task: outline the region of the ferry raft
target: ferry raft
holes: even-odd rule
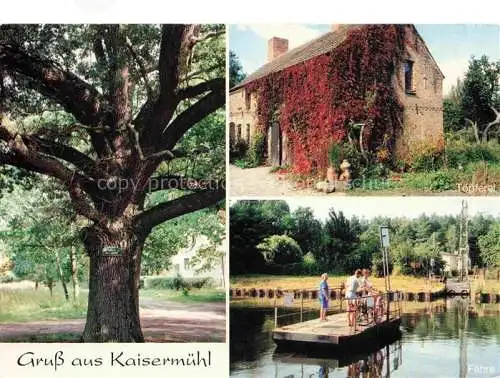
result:
[[[284,292],[283,303],[278,305],[279,298],[275,299],[275,327],[272,333],[273,340],[281,348],[289,347],[305,349],[314,348],[327,348],[353,351],[372,347],[398,336],[401,322],[401,293],[391,291],[381,294],[365,296],[356,299],[353,306],[348,306],[347,302],[341,298],[337,300],[326,320],[322,321],[318,318],[311,319],[314,313],[318,313],[317,304],[314,310],[310,307],[312,298],[305,298],[296,292]],[[285,325],[278,326],[278,321],[295,314],[295,319],[284,321]],[[349,325],[348,314],[353,312],[354,324]],[[284,315],[279,315],[279,310],[288,307],[289,309]],[[300,308],[300,311],[290,313],[290,308]],[[298,292],[305,293],[305,289]],[[307,316],[308,320],[304,320]],[[300,319],[297,323],[296,319]]]

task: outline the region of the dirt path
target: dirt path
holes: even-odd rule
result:
[[[270,173],[270,167],[262,167],[242,169],[234,165],[230,165],[229,179],[230,181],[230,196],[243,196],[247,197],[260,196],[324,196],[325,194],[312,189],[297,189],[294,184],[287,180],[279,180],[276,174]],[[331,195],[345,195],[345,193],[332,193]]]
[[[146,340],[178,342],[225,342],[226,325],[225,302],[216,303],[194,304],[165,301],[160,301],[149,299],[141,299],[140,310],[141,324]],[[25,323],[18,323],[0,324],[0,342],[5,341],[39,335],[45,335],[59,333],[82,333],[85,323],[85,319],[67,319],[69,320],[40,321]]]

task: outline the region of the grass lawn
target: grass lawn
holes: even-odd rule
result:
[[[500,294],[500,281],[493,279],[488,279],[484,280],[481,278],[474,280],[471,283],[471,289],[473,293],[477,293],[481,292],[486,293]]]
[[[408,172],[401,174],[394,174],[394,177],[385,179],[359,179],[353,182],[353,189],[348,192],[358,195],[381,191],[391,193],[398,193],[405,192],[413,194],[418,193],[427,194],[444,192],[446,191],[464,195],[469,194],[483,195],[488,194],[488,190],[498,189],[498,185],[500,182],[500,164],[496,163],[475,162],[468,164],[461,169],[454,168],[442,169],[426,172]],[[476,188],[477,192],[467,192],[467,186],[477,184],[483,189]],[[496,184],[496,188],[492,187]]]
[[[0,323],[11,323],[49,320],[68,319],[85,318],[87,309],[87,291],[81,293],[79,304],[72,303],[65,300],[62,288],[58,287],[54,288],[52,299],[48,289],[41,286],[36,290],[32,286],[20,288],[10,284],[0,285]],[[184,295],[182,291],[144,289],[139,292],[141,298],[158,300],[158,302],[165,301],[173,301],[185,303],[224,302],[226,297],[224,290],[212,289],[193,289],[189,291],[188,295]],[[52,341],[50,340],[40,340],[43,341]]]
[[[266,288],[297,289],[304,289],[317,288],[320,281],[320,276],[284,276],[256,275],[254,276],[235,276],[231,277],[230,284],[231,288]],[[418,278],[411,276],[406,276],[398,275],[396,276],[391,276],[391,289],[411,292],[428,291],[436,292],[444,288],[443,283],[431,282],[424,278]],[[348,275],[342,276],[330,276],[328,281],[330,289],[337,288],[348,279]],[[371,277],[371,281],[375,288],[383,291],[385,286],[384,283],[384,278]]]
[[[174,301],[184,303],[193,303],[216,302],[224,302],[226,298],[226,294],[225,290],[219,289],[205,289],[190,289],[186,296],[182,290],[178,291],[172,290],[150,289],[143,289],[139,292],[141,298],[153,299],[169,301]]]
[[[85,317],[87,308],[87,294],[83,292],[80,296],[80,303],[76,305],[65,300],[62,288],[55,287],[52,299],[47,288],[41,287],[37,290],[33,289],[19,289],[9,288],[9,284],[0,286],[0,323],[25,322],[43,320],[72,319]]]

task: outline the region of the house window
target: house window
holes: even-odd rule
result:
[[[248,145],[250,145],[250,124],[247,124],[246,127],[246,140]]]
[[[408,93],[413,93],[415,92],[413,86],[413,62],[411,61],[407,61],[404,63],[405,83],[405,92]]]
[[[184,258],[184,270],[189,270],[189,258]]]
[[[241,128],[241,124],[238,124],[237,127],[237,139],[236,139],[238,143],[241,139],[241,136],[242,132]]]
[[[251,104],[251,93],[249,92],[245,92],[245,102],[246,110],[250,110]]]

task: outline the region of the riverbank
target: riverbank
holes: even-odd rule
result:
[[[264,275],[256,275],[254,276],[232,276],[230,280],[230,285],[231,289],[245,289],[249,290],[255,288],[280,289],[292,290],[301,289],[317,289],[320,279],[318,276],[286,276]],[[391,289],[394,291],[410,292],[438,292],[444,289],[444,284],[436,280],[430,280],[425,278],[400,275],[392,275],[390,278]],[[331,289],[338,288],[345,283],[348,277],[347,275],[340,275],[336,276],[329,276],[328,283]],[[376,290],[385,291],[385,281],[383,277],[370,277],[370,280]]]

